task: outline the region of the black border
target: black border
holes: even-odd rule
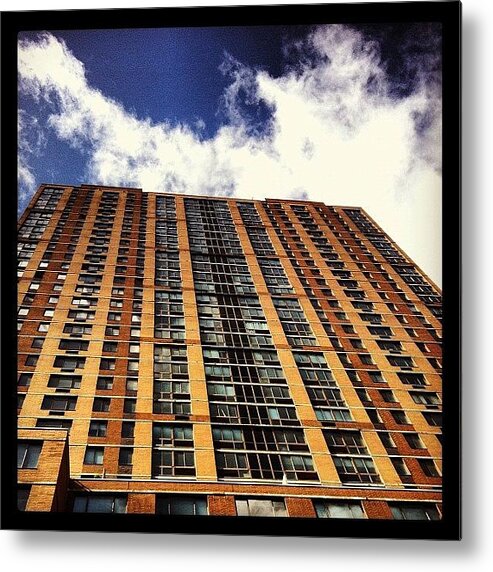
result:
[[[460,337],[461,305],[460,247],[461,233],[461,38],[461,4],[457,1],[439,2],[408,2],[258,6],[123,9],[1,12],[1,56],[2,170],[1,174],[2,302],[2,491],[2,529],[159,532],[246,535],[437,539],[458,541],[461,537],[461,426],[460,417],[461,341]],[[64,513],[39,513],[17,512],[15,504],[16,467],[14,461],[16,430],[16,255],[15,242],[17,218],[17,90],[17,33],[30,30],[156,28],[162,20],[168,26],[217,26],[286,24],[441,22],[443,27],[443,267],[444,349],[443,372],[444,376],[443,517],[440,521],[335,520],[294,518],[274,519],[231,517],[170,517],[130,514],[124,516]]]

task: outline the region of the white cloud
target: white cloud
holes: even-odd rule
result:
[[[389,95],[387,80],[374,44],[364,42],[359,32],[342,26],[328,26],[316,30],[299,49],[309,47],[317,56],[315,63],[300,65],[277,79],[262,71],[253,70],[226,56],[222,71],[232,79],[221,101],[228,121],[211,140],[202,139],[203,123],[199,118],[193,126],[176,126],[140,119],[88,83],[83,66],[61,41],[48,33],[36,42],[22,42],[19,47],[20,89],[53,106],[49,124],[59,138],[89,154],[86,177],[90,183],[139,186],[145,190],[240,196],[245,198],[286,197],[305,197],[331,204],[363,206],[435,281],[440,282],[440,211],[441,207],[440,104],[439,93],[424,82],[408,98],[396,99]],[[248,113],[248,105],[266,105],[271,113],[268,128],[259,132],[253,128]],[[24,159],[18,173],[25,184],[32,185],[32,175]],[[421,130],[416,129],[416,117],[421,119]]]
[[[18,113],[18,138],[19,142],[18,149],[18,177],[20,192],[20,200],[28,199],[32,193],[35,183],[35,177],[32,169],[30,166],[31,156],[40,155],[45,144],[46,140],[42,131],[39,127],[37,119],[29,115],[21,109]]]

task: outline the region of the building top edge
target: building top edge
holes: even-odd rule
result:
[[[242,202],[258,202],[256,201],[271,203],[277,202],[288,203],[310,204],[335,207],[336,208],[365,210],[361,206],[355,205],[334,205],[320,201],[302,199],[273,197],[255,198],[251,198],[231,196],[200,194],[178,193],[146,191],[140,187],[114,186],[106,185],[88,184],[84,183],[77,185],[58,183],[40,183],[39,189],[50,187],[64,188],[99,189],[105,191],[135,191],[147,194],[164,196],[194,198],[217,200],[232,200]]]

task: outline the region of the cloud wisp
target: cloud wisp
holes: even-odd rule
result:
[[[226,53],[221,71],[230,80],[220,104],[225,120],[214,136],[205,140],[200,118],[189,124],[174,125],[139,117],[88,83],[84,64],[75,58],[63,41],[48,33],[19,43],[19,87],[23,93],[50,110],[46,124],[20,111],[19,180],[21,193],[32,193],[35,176],[29,162],[33,152],[39,152],[46,134],[54,135],[87,157],[85,179],[94,184],[141,186],[145,191],[205,194],[251,198],[305,198],[326,203],[363,206],[436,281],[440,282],[441,154],[441,109],[440,86],[422,72],[412,90],[397,98],[380,57],[378,42],[366,40],[362,32],[346,26],[333,25],[315,28],[304,40],[289,48],[297,53],[297,62],[278,77],[244,65]]]

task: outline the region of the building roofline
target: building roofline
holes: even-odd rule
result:
[[[38,190],[45,187],[81,188],[90,189],[135,191],[141,192],[147,194],[152,194],[166,196],[177,196],[181,197],[218,200],[232,200],[244,202],[249,202],[264,201],[270,203],[279,201],[284,202],[304,204],[308,203],[310,204],[343,208],[357,209],[366,212],[361,206],[349,205],[338,205],[321,201],[317,201],[306,199],[302,199],[273,197],[253,198],[230,196],[202,194],[179,193],[152,191],[147,191],[140,187],[136,187],[112,185],[105,185],[82,183],[77,185],[60,183],[44,182],[38,186]]]

